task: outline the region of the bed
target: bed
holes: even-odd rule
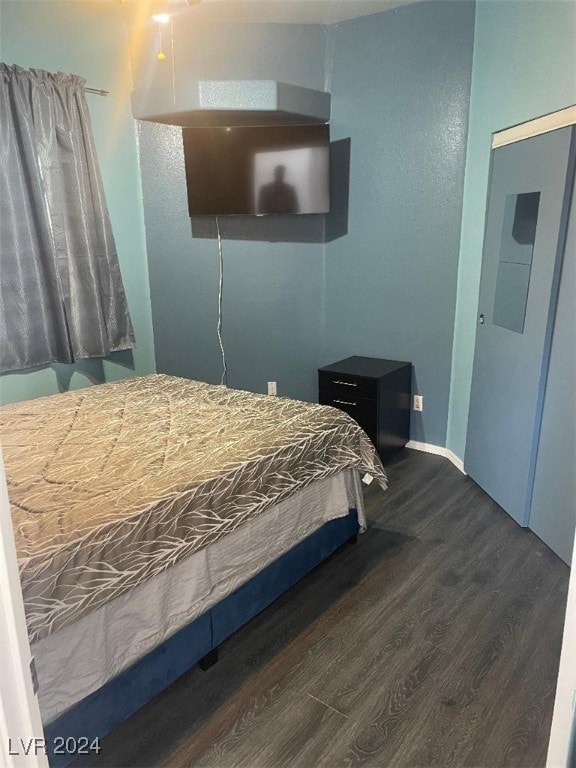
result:
[[[349,416],[333,408],[255,394],[164,375],[133,378],[0,408],[0,427],[29,634],[39,682],[39,700],[49,747],[57,736],[103,736],[199,660],[210,658],[224,639],[365,526],[359,473],[367,473],[385,488],[387,478],[370,440]],[[52,755],[52,765],[66,764],[71,755]]]

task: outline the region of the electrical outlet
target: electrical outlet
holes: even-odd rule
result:
[[[414,395],[413,402],[413,409],[416,411],[423,411],[423,396],[419,395]]]
[[[277,394],[277,382],[275,381],[271,381],[267,382],[267,394],[269,395],[276,396]]]

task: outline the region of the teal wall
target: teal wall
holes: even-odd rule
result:
[[[576,3],[562,0],[518,0],[511,2],[479,0],[476,10],[474,53],[458,281],[458,293],[455,326],[447,446],[460,458],[464,458],[475,337],[491,139],[494,132],[576,103]]]
[[[105,16],[66,2],[20,2],[1,2],[1,60],[9,64],[76,73],[87,79],[87,85],[111,91],[108,97],[87,95],[92,118],[96,145],[130,311],[136,334],[137,347],[132,354],[118,353],[107,360],[80,361],[76,366],[57,365],[0,377],[0,401],[4,403],[53,393],[63,389],[81,387],[96,382],[152,372],[154,368],[152,329],[135,125],[130,113],[129,94],[132,89],[125,24],[117,15]]]
[[[313,401],[316,396],[316,369],[319,364],[324,272],[323,245],[313,244],[223,238],[224,279],[223,338],[227,357],[229,386],[265,393],[267,380],[278,380],[278,393]],[[217,240],[193,236],[188,214],[181,131],[178,127],[142,122],[138,125],[157,370],[219,384],[222,367],[217,335],[218,249]],[[316,25],[195,25],[178,16],[174,21],[175,75],[179,84],[187,78],[270,78],[323,90],[326,29]],[[171,63],[156,64],[154,40],[142,59],[135,78],[141,87],[167,79],[171,86]],[[258,218],[253,225],[258,235]]]
[[[322,357],[323,364],[354,354],[412,361],[414,374],[413,391],[424,396],[424,412],[411,412],[411,439],[445,446],[447,422],[461,214],[474,26],[474,3],[434,1],[412,5],[341,24],[333,29],[331,89],[333,96],[332,136],[352,138],[349,234],[326,247],[325,327]]]
[[[279,393],[316,401],[316,367],[355,353],[413,361],[416,387],[425,396],[425,413],[413,419],[412,439],[445,444],[448,399],[474,19],[473,3],[438,0],[347,22],[330,29],[301,25],[227,25],[200,28],[174,21],[175,73],[178,85],[185,78],[271,78],[333,92],[332,139],[351,138],[351,181],[348,235],[328,244],[223,239],[225,269],[223,335],[228,357],[230,385],[263,392],[269,379],[278,380]],[[220,353],[216,336],[218,256],[216,240],[193,238],[186,209],[186,192],[180,133],[177,127],[140,123],[140,144],[157,368],[214,382],[220,379]],[[172,69],[156,63],[153,46],[136,73],[139,86],[164,81],[169,88]]]

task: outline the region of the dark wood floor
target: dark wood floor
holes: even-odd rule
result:
[[[101,743],[102,755],[77,765],[106,766],[169,766],[175,768],[302,768],[353,766],[404,767],[495,766],[544,766],[553,705],[569,570],[534,534],[520,528],[470,480],[442,458],[406,450],[389,468],[390,489],[384,494],[374,484],[365,493],[371,528],[358,542],[327,561],[222,646],[218,664],[205,673],[195,668]]]

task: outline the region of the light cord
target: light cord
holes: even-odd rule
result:
[[[175,87],[176,89],[176,75],[175,54],[174,31],[174,27],[172,17],[170,17],[170,32],[171,54],[172,76],[172,94],[173,104],[176,105]]]
[[[216,225],[218,241],[219,263],[219,280],[218,303],[218,311],[217,334],[221,352],[222,362],[222,374],[220,384],[228,386],[228,378],[226,358],[222,337],[222,308],[223,286],[223,275],[224,269],[222,243],[218,217],[216,217]]]

